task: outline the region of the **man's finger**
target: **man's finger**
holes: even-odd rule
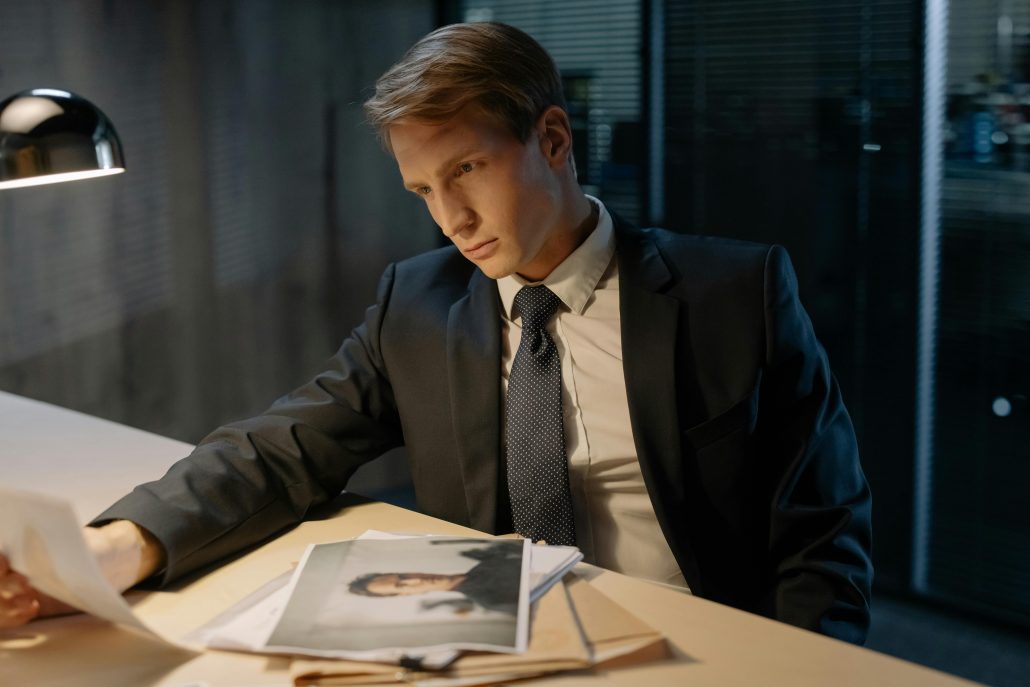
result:
[[[0,628],[8,628],[21,626],[33,619],[39,613],[39,603],[32,595],[24,595],[10,603],[0,603]]]
[[[0,577],[0,602],[8,602],[21,595],[31,594],[32,590],[26,578],[18,573],[11,572]]]

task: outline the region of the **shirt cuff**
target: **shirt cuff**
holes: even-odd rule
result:
[[[143,556],[145,541],[137,526],[126,520],[117,520],[98,527],[85,527],[84,534],[88,548],[93,554],[104,577],[117,591],[122,592],[136,584]]]

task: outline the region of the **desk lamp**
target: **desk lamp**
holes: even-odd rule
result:
[[[0,190],[5,189],[46,184],[121,173],[125,170],[121,143],[109,119],[89,101],[66,91],[53,89],[32,89],[15,94],[0,103]]]

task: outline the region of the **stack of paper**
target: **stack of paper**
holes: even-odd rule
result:
[[[527,540],[403,535],[368,530],[356,540],[310,545],[296,571],[273,581],[191,634],[188,639],[209,647],[439,667],[453,660],[460,651],[473,650],[514,653],[526,651],[529,631],[529,607],[583,557],[576,547],[531,546]]]
[[[466,687],[501,683],[563,671],[593,668],[608,669],[667,657],[667,647],[661,635],[583,580],[570,575],[564,584],[555,586],[536,603],[528,649],[522,654],[464,653],[444,669],[432,670],[409,668],[400,670],[395,666],[368,662],[295,660],[290,667],[295,685],[378,685],[394,683],[424,687]]]

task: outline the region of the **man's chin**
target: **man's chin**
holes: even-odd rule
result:
[[[496,280],[509,276],[515,272],[513,267],[493,258],[488,258],[483,260],[469,260],[475,264],[488,278]]]

